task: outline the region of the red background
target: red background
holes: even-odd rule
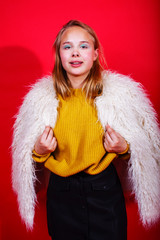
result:
[[[51,72],[54,62],[52,54],[52,45],[56,36],[62,25],[71,19],[78,19],[90,25],[96,32],[102,44],[107,62],[110,69],[117,71],[123,74],[128,74],[145,86],[159,115],[160,113],[159,89],[160,83],[160,71],[158,59],[160,55],[160,35],[159,31],[160,23],[159,11],[160,5],[158,0],[111,0],[93,0],[69,1],[61,0],[57,1],[49,0],[42,1],[38,0],[6,0],[0,2],[0,99],[0,108],[1,115],[0,119],[1,131],[0,143],[1,165],[0,180],[1,186],[0,209],[0,237],[4,240],[16,239],[31,240],[36,240],[49,239],[47,231],[45,207],[45,193],[41,191],[38,196],[39,200],[39,204],[36,209],[35,226],[33,233],[27,233],[25,227],[21,222],[17,209],[16,197],[12,191],[11,186],[11,160],[10,147],[12,136],[13,117],[22,101],[22,97],[26,94],[27,90],[26,86],[32,83],[37,79]],[[148,230],[144,229],[138,221],[137,206],[133,201],[126,199],[126,203],[128,216],[128,240],[137,239],[154,240],[158,240],[160,236],[160,223]]]

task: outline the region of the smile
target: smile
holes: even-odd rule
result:
[[[70,65],[73,67],[77,67],[81,66],[83,62],[79,61],[72,61],[74,62],[70,62]]]

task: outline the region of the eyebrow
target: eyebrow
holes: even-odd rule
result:
[[[63,45],[72,43],[72,41],[67,41],[61,44],[63,44]],[[88,43],[89,45],[89,41],[80,41],[80,43]]]

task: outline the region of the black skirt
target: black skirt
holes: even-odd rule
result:
[[[103,172],[96,175],[89,175],[83,172],[67,177],[61,177],[51,173],[47,194],[47,218],[49,234],[55,240],[63,240],[67,239],[72,240],[127,240],[127,219],[124,198],[120,182],[113,164],[110,164]]]

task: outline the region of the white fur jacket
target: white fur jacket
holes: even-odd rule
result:
[[[103,81],[104,85],[103,94],[95,99],[99,120],[104,128],[107,123],[124,137],[130,145],[131,158],[128,162],[128,177],[131,182],[132,187],[132,191],[135,195],[135,198],[138,203],[140,217],[144,225],[153,224],[160,216],[160,132],[157,121],[155,112],[141,85],[128,77],[108,71],[103,72]],[[14,191],[18,194],[19,211],[22,219],[25,222],[28,229],[33,229],[35,206],[37,199],[35,189],[36,175],[35,164],[32,158],[32,151],[37,138],[42,132],[47,124],[54,128],[57,117],[57,110],[58,102],[53,84],[52,77],[50,76],[41,79],[34,85],[24,99],[24,101],[18,112],[14,126],[12,149],[13,158],[12,171],[12,182]]]

